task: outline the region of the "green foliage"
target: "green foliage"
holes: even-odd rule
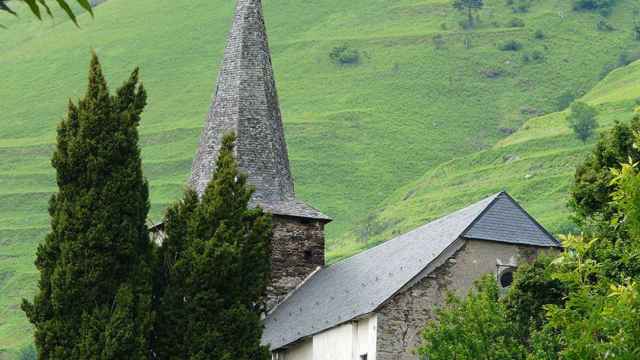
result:
[[[529,339],[531,330],[538,330],[544,325],[546,318],[544,307],[550,304],[562,305],[567,292],[565,285],[557,279],[553,278],[550,266],[553,258],[544,254],[531,263],[522,264],[515,273],[514,282],[503,300],[505,304],[506,316],[515,325],[519,339],[525,344]]]
[[[566,109],[575,101],[576,97],[573,92],[569,91],[567,91],[563,93],[557,98],[557,105],[556,110],[558,111],[562,111]]]
[[[483,0],[453,0],[452,5],[455,9],[461,12],[466,12],[467,16],[467,20],[466,25],[468,27],[473,27],[475,24],[474,15],[483,8],[484,4]]]
[[[507,0],[506,5],[511,7],[512,11],[515,13],[525,13],[529,11],[532,4],[534,0]]]
[[[612,10],[617,0],[573,0],[573,6],[574,10],[579,11],[599,11],[604,15],[608,15]]]
[[[216,171],[200,202],[193,191],[187,190],[184,199],[170,208],[166,216],[167,238],[159,251],[159,270],[156,290],[160,297],[158,316],[159,320],[155,327],[154,346],[155,353],[162,359],[236,359],[253,360],[270,358],[267,349],[260,346],[262,327],[260,317],[264,310],[263,304],[270,273],[270,253],[271,219],[259,209],[249,209],[248,205],[253,190],[248,187],[246,175],[239,171],[233,155],[235,136],[231,134],[224,137],[216,167]]]
[[[42,19],[42,12],[45,11],[50,16],[54,16],[49,5],[54,2],[51,0],[18,0],[27,4],[30,10],[38,19]],[[55,0],[55,4],[62,9],[71,20],[77,25],[78,25],[76,16],[69,4],[68,0]],[[93,11],[89,0],[73,0],[90,14],[93,15]],[[5,11],[14,15],[18,15],[8,6],[8,0],[0,0],[0,11]]]
[[[597,24],[597,28],[599,31],[608,32],[613,31],[616,29],[605,19],[600,19]]]
[[[598,126],[597,119],[597,110],[586,103],[580,102],[576,102],[572,104],[570,114],[567,118],[568,125],[571,128],[578,139],[585,142],[591,137],[592,137],[595,130]]]
[[[539,29],[537,30],[536,30],[534,34],[534,38],[538,40],[543,40],[545,37],[545,32]]]
[[[513,18],[515,19],[510,20],[508,24],[509,27],[514,28],[520,28],[525,27],[525,21],[519,18]]]
[[[77,106],[70,102],[67,118],[58,127],[58,143],[51,162],[57,171],[58,192],[50,200],[51,230],[37,251],[36,266],[41,274],[39,291],[32,303],[24,300],[23,309],[35,327],[35,340],[40,359],[106,359],[121,358],[142,359],[147,357],[147,340],[152,322],[150,272],[151,248],[145,223],[149,207],[147,183],[142,174],[137,128],[146,102],[146,92],[138,82],[138,73],[136,69],[114,96],[110,96],[96,54],[91,61],[88,90]]]
[[[507,41],[503,43],[499,46],[499,49],[503,51],[517,51],[521,50],[523,46],[521,42],[512,39]]]
[[[358,50],[351,48],[347,45],[342,45],[333,48],[328,57],[335,63],[339,65],[354,65],[360,63],[360,54]]]
[[[23,347],[20,351],[18,355],[18,360],[36,360],[37,358],[37,353],[34,345],[32,344],[28,344],[27,346]]]
[[[636,115],[630,124],[616,122],[613,128],[605,132],[585,161],[577,166],[574,183],[571,190],[571,204],[580,223],[585,224],[589,218],[599,218],[606,222],[612,221],[615,211],[610,200],[614,189],[613,176],[609,169],[621,168],[621,164],[629,160],[640,161],[640,152],[634,146],[634,132],[640,130],[640,119]]]
[[[489,275],[476,282],[476,290],[472,292],[462,301],[451,294],[447,300],[446,306],[436,311],[437,321],[429,324],[422,334],[423,344],[418,350],[419,354],[431,360],[445,360],[454,359],[465,360],[488,359],[526,359],[525,348],[516,340],[516,326],[505,316],[506,309],[503,303],[499,301],[499,289],[494,277]]]

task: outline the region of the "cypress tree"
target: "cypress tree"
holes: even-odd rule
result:
[[[263,312],[266,289],[269,280],[270,260],[271,217],[258,208],[250,209],[249,203],[253,190],[248,186],[246,174],[239,172],[234,155],[235,134],[228,134],[224,138],[217,162],[216,172],[199,203],[194,191],[188,190],[183,201],[170,209],[166,216],[167,237],[161,251],[166,271],[166,288],[162,296],[156,329],[156,352],[160,359],[213,359],[256,360],[270,358],[267,349],[260,346],[262,327],[260,317]]]
[[[139,359],[148,357],[148,340],[153,319],[151,309],[151,246],[145,222],[149,211],[148,185],[142,173],[137,127],[146,101],[146,92],[139,82],[137,68],[115,95],[110,96],[97,56],[93,54],[90,67],[88,88],[84,98],[76,105],[70,102],[67,116],[58,127],[57,146],[51,162],[57,173],[58,192],[50,199],[51,230],[37,250],[36,265],[40,272],[39,290],[32,302],[23,300],[23,309],[35,327],[35,341],[40,359]]]

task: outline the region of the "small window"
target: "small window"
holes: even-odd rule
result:
[[[500,276],[499,282],[500,282],[501,287],[506,288],[512,285],[513,281],[513,271],[511,270],[507,270],[509,271],[504,271]]]
[[[364,355],[360,355],[360,360],[367,360],[368,356],[368,354],[362,354]]]
[[[312,259],[313,255],[312,251],[308,249],[304,251],[304,258],[306,261],[310,261]]]

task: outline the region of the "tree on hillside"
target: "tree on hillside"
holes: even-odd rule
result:
[[[216,171],[200,202],[192,190],[187,191],[183,201],[170,208],[166,216],[167,237],[162,246],[158,258],[161,264],[158,279],[160,301],[154,339],[154,351],[161,359],[223,359],[256,360],[269,358],[268,350],[260,345],[262,330],[261,315],[264,311],[264,300],[270,272],[270,254],[271,220],[261,209],[249,209],[249,203],[253,190],[248,187],[246,174],[240,173],[233,154],[235,135],[229,134],[224,137],[216,167]]]
[[[585,143],[589,138],[593,136],[594,130],[598,127],[597,118],[597,110],[586,103],[580,102],[575,102],[571,107],[570,114],[567,118],[569,127],[573,130],[577,138]]]
[[[614,127],[603,134],[591,153],[582,163],[577,166],[573,185],[571,191],[571,198],[570,203],[575,212],[576,218],[580,224],[587,223],[589,218],[599,218],[606,222],[612,220],[615,213],[611,199],[611,195],[616,187],[612,184],[613,176],[610,169],[619,169],[623,163],[630,159],[634,162],[640,161],[640,150],[634,146],[634,133],[640,131],[640,116],[635,116],[629,124],[617,122]]]
[[[473,27],[475,22],[474,19],[474,14],[483,8],[484,5],[483,0],[454,0],[452,4],[455,9],[461,12],[466,12],[467,18],[467,26]]]
[[[21,1],[28,5],[29,9],[38,19],[42,19],[43,12],[47,13],[50,16],[52,16],[52,12],[49,4],[54,3],[54,0],[16,0]],[[77,25],[77,19],[69,4],[69,0],[55,0],[56,5],[62,9],[73,22]],[[92,15],[93,15],[93,12],[90,0],[72,0],[76,3]],[[18,15],[8,6],[9,0],[0,0],[0,11],[4,11],[16,15]]]
[[[23,309],[35,328],[35,341],[40,359],[144,359],[148,357],[148,339],[152,323],[151,300],[151,246],[145,222],[149,208],[148,185],[142,173],[137,127],[146,101],[146,92],[138,80],[137,68],[115,95],[111,97],[97,57],[94,53],[91,63],[88,88],[84,98],[76,105],[70,102],[67,115],[58,128],[57,145],[51,162],[57,173],[58,192],[50,199],[51,230],[37,250],[36,266],[40,272],[39,290],[32,302],[23,301]]]

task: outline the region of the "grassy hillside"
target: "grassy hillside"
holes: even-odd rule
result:
[[[385,201],[373,216],[360,220],[359,227],[343,238],[347,245],[334,252],[333,257],[347,256],[361,248],[373,245],[489,195],[505,189],[522,203],[531,213],[553,232],[562,233],[574,230],[570,217],[570,211],[566,205],[576,166],[596,143],[594,138],[585,144],[575,138],[566,121],[568,110],[530,119],[517,132],[488,149],[474,154],[446,162],[429,171],[420,178],[399,189]],[[634,111],[640,104],[640,60],[628,66],[615,70],[581,99],[599,110],[598,120],[601,132],[611,127],[615,121],[627,122],[632,118]],[[368,237],[364,236],[366,229],[370,229]]]
[[[514,14],[503,0],[487,0],[476,31],[462,31],[457,23],[464,18],[444,0],[320,0],[311,2],[295,0],[265,0],[265,8],[292,165],[299,195],[337,220],[328,228],[329,244],[335,255],[358,246],[357,229],[393,191],[447,161],[490,149],[533,115],[555,111],[557,97],[566,92],[579,93],[596,85],[604,69],[617,63],[622,53],[632,53],[638,46],[631,34],[635,0],[621,0],[608,21],[616,30],[598,31],[599,14],[571,12],[569,1],[537,0],[526,14]],[[17,19],[0,14],[0,23],[9,28],[0,32],[0,75],[0,288],[0,349],[14,349],[29,341],[30,329],[18,307],[21,297],[32,295],[38,278],[32,264],[35,247],[48,229],[47,200],[55,187],[49,162],[57,124],[64,113],[67,97],[78,98],[83,92],[90,49],[96,49],[114,88],[134,66],[140,66],[150,96],[141,131],[146,175],[151,182],[152,218],[158,221],[166,204],[178,197],[186,180],[212,90],[234,4],[231,0],[190,1],[182,0],[111,0],[98,7],[95,20],[80,15],[81,30],[60,17],[39,23],[26,16]],[[344,45],[359,52],[360,62],[356,65],[337,65],[328,58],[333,48]],[[499,46],[514,39],[524,47],[519,51],[500,51]],[[442,210],[467,201],[443,197]],[[523,21],[524,27],[512,27],[514,17]],[[429,212],[414,216],[418,224]],[[542,30],[542,40],[533,34]]]

